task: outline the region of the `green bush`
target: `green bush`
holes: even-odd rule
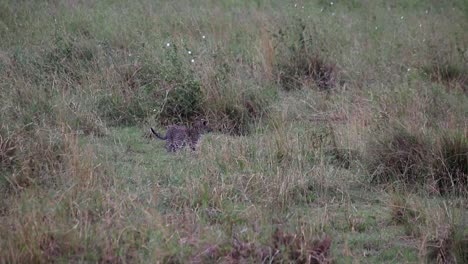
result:
[[[172,89],[168,92],[167,97],[163,103],[163,106],[161,114],[161,118],[165,121],[190,120],[197,116],[201,114],[201,107],[202,95],[200,83],[198,81],[189,78],[188,80],[184,80],[182,84],[177,85]]]
[[[203,97],[201,86],[195,75],[179,52],[175,44],[165,49],[160,62],[152,60],[153,58],[144,59],[142,63],[128,66],[130,64],[118,56],[114,59],[115,63],[120,63],[121,67],[116,70],[118,75],[118,81],[110,80],[110,85],[115,85],[117,89],[113,88],[111,94],[107,91],[102,95],[97,104],[97,108],[100,115],[112,125],[124,125],[135,124],[143,121],[148,118],[156,117],[161,123],[186,122],[190,121],[201,113],[201,104]]]

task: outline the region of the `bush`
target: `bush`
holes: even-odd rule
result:
[[[196,116],[201,114],[201,106],[202,96],[200,83],[192,78],[188,78],[188,80],[184,80],[184,82],[180,84],[176,84],[174,88],[168,91],[167,96],[163,104],[161,115],[161,119],[166,122],[169,121],[186,120],[184,121],[192,120]]]
[[[200,115],[203,96],[200,83],[193,72],[184,61],[175,44],[173,44],[164,50],[162,61],[158,62],[152,59],[148,59],[141,63],[136,62],[130,65],[126,62],[126,58],[121,58],[122,65],[116,67],[116,72],[119,80],[117,84],[111,82],[111,85],[117,85],[118,89],[114,89],[111,93],[102,94],[97,104],[97,108],[103,117],[113,125],[132,125],[154,116],[163,124],[178,122],[188,122]]]

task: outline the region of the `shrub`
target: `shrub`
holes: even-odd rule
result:
[[[120,58],[122,65],[115,67],[118,78],[118,83],[114,83],[111,79],[111,86],[117,85],[117,89],[110,87],[114,91],[102,94],[97,104],[97,108],[103,117],[113,125],[117,125],[122,124],[127,125],[135,124],[144,120],[150,117],[157,117],[162,124],[178,122],[189,122],[201,114],[201,104],[203,97],[200,83],[193,72],[184,60],[175,43],[170,46],[166,48],[160,62],[150,59],[146,59],[141,63],[135,62],[129,65],[126,61],[126,58]]]
[[[165,58],[163,63],[163,67],[159,69],[161,88],[165,90],[165,97],[162,103],[162,107],[160,117],[163,123],[178,121],[189,121],[200,115],[203,96],[201,89],[201,85],[192,69],[185,63],[183,58],[176,44],[172,44],[165,52]]]
[[[168,91],[167,92],[167,97],[163,103],[161,115],[161,119],[166,122],[169,121],[186,120],[184,121],[190,120],[201,113],[201,108],[202,96],[200,83],[192,78],[188,78],[187,80],[183,80],[183,83],[176,84],[174,88]]]

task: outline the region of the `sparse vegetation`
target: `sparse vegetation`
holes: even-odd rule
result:
[[[234,263],[264,262],[273,263],[417,263],[468,263],[467,243],[468,153],[467,130],[468,101],[467,92],[468,21],[466,1],[332,1],[188,1],[99,1],[91,0],[25,1],[0,0],[0,223],[0,263],[98,262],[103,263]],[[165,152],[164,143],[148,136],[150,126],[160,131],[168,124],[189,125],[200,119],[208,120],[213,133],[203,136],[196,151]]]

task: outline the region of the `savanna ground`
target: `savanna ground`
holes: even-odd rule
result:
[[[468,4],[466,0],[286,1],[211,0],[189,1],[117,1],[72,0],[26,1],[0,0],[0,263],[91,262],[122,263],[278,263],[282,262],[311,263],[468,263],[468,218],[467,213],[468,129]],[[161,131],[170,123],[189,124],[202,117],[209,121],[214,131],[204,137],[196,152],[166,153],[163,142],[149,137],[150,125]]]

